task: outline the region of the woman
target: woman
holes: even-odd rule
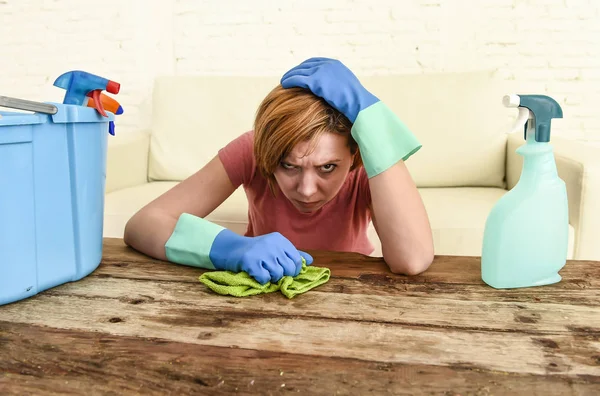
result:
[[[276,282],[283,276],[296,276],[304,264],[311,265],[313,258],[299,248],[350,251],[368,254],[374,250],[367,237],[367,224],[372,220],[382,244],[383,257],[392,272],[412,275],[425,271],[433,260],[433,242],[428,217],[417,189],[403,161],[422,147],[409,130],[382,102],[363,87],[353,73],[339,61],[326,58],[311,58],[286,73],[278,86],[264,99],[258,110],[253,131],[247,132],[228,144],[203,168],[143,208],[130,219],[125,228],[124,243],[150,256],[180,264],[237,272],[244,271],[261,283]],[[233,193],[240,184],[244,187],[249,203],[249,225],[244,237],[203,219]]]

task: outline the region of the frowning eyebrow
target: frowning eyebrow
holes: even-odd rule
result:
[[[332,160],[325,162],[319,165],[316,165],[316,167],[320,167],[326,165],[334,163],[337,163],[343,161],[340,159],[332,159]],[[284,159],[282,162],[292,166],[299,166],[299,165]]]

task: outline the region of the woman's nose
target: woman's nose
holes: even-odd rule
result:
[[[301,176],[297,189],[297,191],[303,198],[307,199],[311,197],[316,193],[318,189],[317,182],[316,178],[308,173],[306,173]]]

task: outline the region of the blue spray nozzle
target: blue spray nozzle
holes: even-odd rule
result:
[[[65,96],[63,102],[64,104],[81,105],[85,105],[87,101],[87,97],[92,95],[96,100],[96,108],[104,117],[106,114],[99,98],[101,91],[105,90],[110,93],[117,94],[120,89],[120,84],[102,77],[82,71],[70,71],[61,75],[55,80],[54,85],[58,87],[66,90]]]
[[[535,140],[538,142],[550,142],[551,119],[556,118],[562,118],[563,114],[562,109],[558,103],[551,97],[544,95],[510,95],[505,97],[505,105],[509,107],[518,107],[528,109],[532,117],[530,117],[535,133]],[[525,139],[527,138],[526,134],[527,126],[525,126]]]

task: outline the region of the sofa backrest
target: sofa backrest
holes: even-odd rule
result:
[[[502,96],[507,93],[503,81],[491,70],[465,73],[446,73],[359,77],[363,84],[390,107],[411,129],[423,144],[423,148],[406,162],[418,187],[490,186],[505,187],[506,135],[503,134],[514,111],[502,107]],[[153,120],[149,160],[149,179],[180,181],[192,174],[213,158],[219,149],[241,134],[251,129],[256,111],[261,101],[279,82],[279,77],[191,76],[167,76],[156,78],[153,95]]]

